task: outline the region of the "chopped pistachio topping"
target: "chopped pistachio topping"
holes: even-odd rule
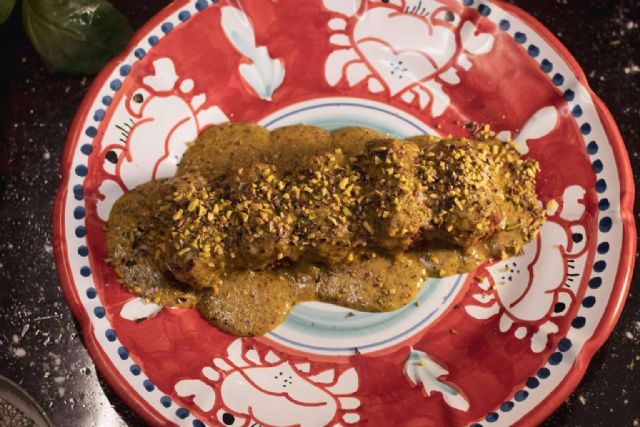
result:
[[[181,280],[191,284],[210,281],[218,274],[229,269],[262,269],[287,260],[295,261],[301,258],[331,264],[349,262],[372,251],[393,251],[405,250],[425,239],[433,239],[465,249],[501,229],[519,226],[525,235],[531,237],[539,227],[544,216],[534,191],[534,179],[538,171],[538,163],[521,158],[513,144],[487,138],[479,142],[467,139],[431,139],[425,144],[395,140],[374,141],[358,156],[347,157],[340,149],[310,157],[294,168],[281,171],[271,164],[261,164],[240,168],[212,181],[208,181],[198,175],[189,174],[166,181],[167,196],[160,200],[157,211],[159,220],[151,234],[158,237],[154,256]],[[514,221],[518,212],[528,212],[523,223]]]

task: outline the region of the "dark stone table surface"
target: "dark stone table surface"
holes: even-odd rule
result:
[[[102,380],[86,350],[59,286],[52,251],[52,207],[60,176],[60,161],[67,132],[75,113],[91,82],[91,77],[56,75],[48,73],[23,33],[18,14],[14,14],[0,30],[0,373],[20,384],[40,403],[56,426],[135,426],[143,424]],[[640,162],[640,0],[519,0],[514,2],[535,16],[559,37],[581,64],[593,89],[606,103],[616,120],[627,146],[637,187]],[[549,426],[639,426],[640,421],[640,275],[636,267],[630,294],[619,322],[610,338],[594,357],[582,382],[571,396],[544,425]],[[168,1],[141,0],[113,2],[138,28],[165,5]]]

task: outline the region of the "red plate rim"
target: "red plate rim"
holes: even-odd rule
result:
[[[623,230],[623,239],[619,264],[612,293],[601,321],[593,335],[583,346],[574,364],[561,383],[547,399],[532,409],[517,425],[538,425],[556,410],[574,390],[583,377],[594,354],[604,343],[610,335],[621,314],[630,286],[635,261],[636,241],[636,227],[633,214],[633,206],[635,191],[632,171],[624,142],[611,114],[603,102],[590,88],[585,75],[575,58],[553,33],[535,18],[517,7],[500,0],[492,0],[492,2],[517,17],[530,26],[557,51],[592,98],[613,150],[620,182],[620,214]],[[167,420],[147,404],[144,398],[133,390],[113,366],[108,357],[100,347],[94,336],[89,317],[83,307],[75,287],[67,255],[67,246],[64,234],[65,200],[67,196],[71,162],[84,121],[92,102],[111,74],[116,68],[145,36],[150,31],[161,23],[167,15],[188,4],[189,0],[177,0],[162,9],[138,30],[123,52],[110,61],[93,81],[76,114],[66,141],[62,161],[62,175],[53,210],[53,235],[55,260],[62,289],[73,314],[79,323],[84,341],[91,357],[108,384],[135,413],[151,425],[167,424]]]

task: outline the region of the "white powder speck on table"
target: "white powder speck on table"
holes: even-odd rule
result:
[[[624,70],[625,74],[635,74],[639,72],[640,72],[640,67],[637,65],[632,63],[630,66],[626,67],[624,67]]]
[[[13,352],[16,358],[22,358],[26,357],[27,353],[25,349],[20,347],[16,348],[13,348]]]

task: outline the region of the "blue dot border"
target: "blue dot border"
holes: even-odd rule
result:
[[[535,375],[528,378],[525,382],[524,387],[514,393],[513,400],[504,401],[494,412],[489,412],[484,418],[485,423],[492,424],[498,421],[501,413],[510,412],[518,402],[523,402],[528,398],[530,391],[538,387],[545,380],[551,376],[551,368],[560,364],[564,358],[563,354],[571,349],[572,345],[571,341],[565,337],[558,342],[556,350],[549,357],[545,366],[541,367]],[[553,85],[560,89],[563,97],[568,104],[574,102],[577,94],[570,88],[562,89],[566,82],[565,76],[558,72],[553,72],[554,67],[552,62],[547,58],[540,57],[540,47],[532,43],[527,43],[527,35],[521,31],[510,31],[512,27],[510,19],[502,18],[497,25],[501,31],[510,35],[513,39],[530,57],[539,62],[540,69],[548,76]],[[610,209],[610,204],[607,198],[601,195],[607,191],[606,181],[600,177],[604,169],[603,161],[597,157],[599,150],[599,143],[591,138],[585,145],[585,150],[591,159],[593,172],[598,178],[595,185],[595,189],[599,196],[598,208],[601,213],[606,212]],[[596,305],[596,296],[588,294],[588,290],[596,290],[602,285],[602,278],[598,275],[606,269],[606,261],[595,256],[593,267],[593,271],[588,282],[588,289],[581,302],[577,302],[582,308],[589,309]],[[592,131],[591,122],[578,120],[583,116],[583,107],[577,102],[570,106],[571,115],[576,122],[581,135],[587,140]],[[613,219],[608,216],[604,216],[599,219],[598,226],[599,232],[604,235],[613,227]],[[582,316],[576,316],[571,323],[571,328],[580,329],[586,325],[587,319]],[[605,255],[609,250],[609,242],[603,241],[598,244],[596,254]],[[480,12],[480,3],[477,7],[479,14],[486,17],[490,14],[492,10]],[[473,7],[473,1],[462,1],[463,5],[467,7]],[[471,427],[483,427],[482,423],[474,423]]]
[[[154,46],[158,45],[162,38],[170,34],[177,26],[192,19],[194,15],[218,3],[218,0],[196,0],[191,2],[159,25],[160,31],[152,31],[147,36],[145,46],[138,46],[133,52],[133,60],[127,58],[125,63],[118,66],[116,70],[118,76],[108,81],[107,88],[113,93],[101,95],[100,101],[103,107],[98,108],[89,115],[95,123],[85,127],[83,136],[88,140],[79,144],[79,151],[88,158],[93,152],[93,139],[100,134],[100,125],[106,115],[105,109],[112,104],[114,95],[122,88],[124,81],[130,73],[134,62],[143,59]],[[84,196],[83,184],[75,184],[72,189],[74,198],[80,204],[72,208],[73,217],[76,222],[75,235],[78,239],[86,239]],[[194,426],[205,426],[203,422],[197,418],[193,417],[187,408],[178,406],[172,413],[182,420],[192,417]],[[83,183],[89,171],[85,164],[80,163],[75,166],[74,173]],[[123,361],[131,361],[129,350],[125,346],[117,345],[116,350],[117,357]],[[85,291],[86,297],[93,302],[99,300],[97,291],[92,281]],[[106,310],[98,303],[90,313],[97,319],[106,319]],[[150,393],[158,389],[149,378],[141,378],[141,384],[143,389]],[[92,280],[91,267],[83,264],[78,271],[82,278]],[[108,342],[118,344],[116,332],[109,327],[105,332],[105,337]],[[129,366],[129,372],[136,377],[142,377],[143,373],[141,367],[132,362]],[[167,396],[163,394],[158,403],[163,407],[168,408],[175,407],[174,402]],[[76,247],[78,255],[84,258],[89,256],[89,252],[85,242]],[[188,6],[193,6],[195,10],[189,10]],[[172,22],[173,15],[177,18]]]

